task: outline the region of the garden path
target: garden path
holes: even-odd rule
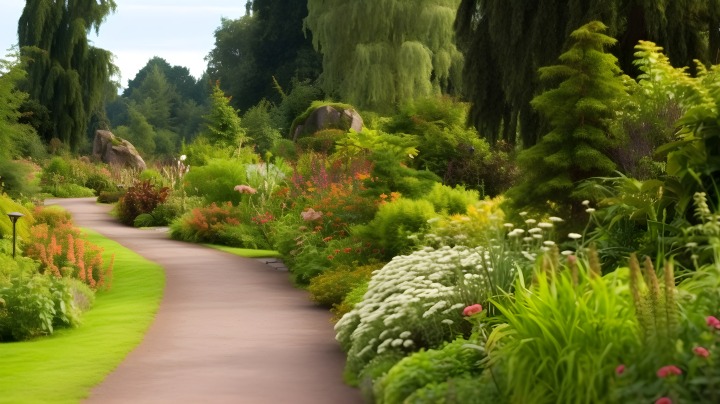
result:
[[[122,404],[162,403],[305,404],[350,404],[362,402],[359,391],[342,383],[344,355],[335,339],[329,313],[307,300],[307,292],[292,287],[286,272],[279,271],[254,259],[243,258],[199,245],[171,240],[164,233],[125,227],[109,214],[110,206],[95,203],[93,198],[48,200],[45,204],[58,204],[70,212],[78,226],[90,228],[166,268],[167,281],[163,299],[155,320],[141,344],[99,385],[92,389],[87,403]]]

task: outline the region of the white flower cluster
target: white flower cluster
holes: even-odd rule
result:
[[[486,280],[482,266],[483,258],[477,250],[464,247],[443,247],[437,250],[427,247],[408,256],[398,256],[380,270],[375,272],[362,302],[358,304],[336,324],[337,338],[348,353],[348,363],[358,371],[370,360],[377,355],[392,349],[410,349],[415,346],[431,346],[452,338],[460,330],[462,311],[467,305],[477,303],[487,295]]]

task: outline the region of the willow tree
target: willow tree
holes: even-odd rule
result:
[[[453,23],[460,0],[308,0],[309,13],[304,25],[313,33],[313,44],[323,55],[323,72],[320,79],[326,93],[343,98],[361,108],[379,109],[393,107],[402,100],[417,98],[452,90],[459,85],[463,59],[454,42]]]
[[[548,210],[550,201],[557,211],[578,213],[583,206],[579,202],[589,196],[575,186],[579,181],[596,176],[609,175],[616,166],[606,154],[612,143],[608,126],[621,102],[628,95],[615,57],[605,51],[618,41],[603,34],[607,27],[600,22],[594,21],[576,30],[570,36],[574,43],[573,47],[559,57],[560,65],[540,68],[540,77],[543,81],[555,83],[562,79],[560,85],[534,98],[532,104],[547,120],[552,128],[538,144],[522,152],[517,160],[524,173],[524,182],[508,192],[513,204],[520,209]]]
[[[23,89],[49,110],[53,124],[52,130],[42,134],[46,139],[58,138],[76,150],[83,141],[90,116],[102,106],[103,92],[107,84],[118,71],[111,52],[88,45],[87,35],[93,28],[97,34],[101,24],[109,13],[114,11],[116,7],[114,0],[28,0],[19,21],[18,34],[20,48],[34,60],[27,68],[28,75]]]
[[[542,89],[536,73],[539,68],[552,64],[557,57],[571,46],[567,39],[572,31],[593,20],[603,21],[608,27],[607,34],[619,41],[611,50],[619,60],[620,69],[633,76],[641,73],[632,66],[635,45],[641,40],[653,41],[664,47],[675,66],[693,66],[692,59],[698,59],[706,63],[718,63],[720,44],[720,2],[710,0],[462,0],[458,10],[455,28],[459,46],[466,59],[463,75],[464,95],[472,104],[471,121],[483,135],[492,141],[502,139],[513,143],[520,142],[525,146],[531,146],[539,140],[542,132],[540,117],[530,107],[530,102]]]

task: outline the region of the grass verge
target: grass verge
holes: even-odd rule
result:
[[[245,249],[241,248],[231,247],[220,245],[206,244],[202,244],[202,245],[222,251],[243,257],[250,258],[281,258],[281,254],[279,252],[270,250],[265,250]]]
[[[88,396],[91,388],[99,383],[122,362],[126,355],[140,343],[154,319],[163,295],[165,277],[163,268],[91,230],[82,229],[87,232],[89,241],[106,249],[102,257],[109,263],[111,254],[115,252],[114,279],[111,291],[97,293],[94,307],[83,315],[83,323],[79,328],[58,330],[54,335],[32,341],[0,344],[0,403],[77,403]]]

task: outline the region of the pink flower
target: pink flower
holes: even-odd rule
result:
[[[626,369],[626,367],[623,363],[616,368],[615,373],[618,375],[622,374]]]
[[[666,397],[663,397],[659,399],[654,403],[657,404],[672,404],[672,400],[670,398]]]
[[[709,355],[709,351],[706,349],[702,347],[697,347],[693,349],[693,351],[697,356],[701,356],[705,358],[707,358]]]
[[[715,327],[716,329],[720,329],[720,320],[712,316],[708,316],[706,319],[706,321],[707,325],[711,327]]]
[[[317,212],[311,208],[306,212],[301,212],[301,215],[305,221],[313,221],[319,219],[322,215],[323,213],[319,211]]]
[[[681,370],[678,367],[671,365],[667,366],[665,366],[661,368],[657,371],[657,376],[660,378],[664,378],[670,375],[678,375],[682,374]]]
[[[471,316],[475,314],[480,313],[482,310],[482,306],[478,304],[474,304],[476,305],[467,306],[463,311],[463,316]]]
[[[238,185],[233,189],[236,191],[241,192],[239,193],[253,194],[257,192],[257,190],[252,188],[252,187],[245,185]]]

